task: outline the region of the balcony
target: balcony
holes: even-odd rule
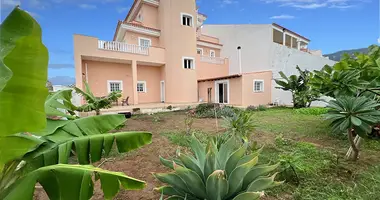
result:
[[[213,64],[224,65],[226,61],[225,61],[226,59],[224,58],[216,57],[200,56],[200,61],[203,62],[209,63]]]
[[[213,77],[227,76],[229,73],[229,61],[227,58],[211,57],[197,55],[196,60],[197,78],[200,79],[215,78]]]
[[[130,63],[131,60],[148,64],[159,65],[165,64],[165,49],[158,47],[146,47],[140,46],[133,44],[128,44],[123,42],[109,41],[100,40],[95,37],[86,36],[82,35],[74,35],[74,55],[79,56],[85,59],[90,60],[98,60],[108,62],[115,62]]]
[[[135,54],[146,55],[148,56],[149,54],[149,47],[145,47],[131,44],[123,43],[124,42],[108,41],[98,40],[98,48],[102,50],[106,50],[122,52]]]

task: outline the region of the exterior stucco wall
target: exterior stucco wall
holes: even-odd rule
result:
[[[197,22],[196,5],[194,0],[179,1],[177,0],[161,0],[159,8],[159,21],[161,33],[160,40],[160,46],[165,47],[167,53],[165,58],[166,62],[165,70],[166,98],[166,102],[170,103],[172,102],[181,103],[196,102],[198,101],[197,96],[198,91],[197,84],[197,74],[195,69],[183,69],[183,57],[187,57],[196,58],[196,30],[195,26]],[[193,27],[185,26],[182,25],[181,13],[189,14],[193,16]]]
[[[219,38],[221,44],[223,44],[222,50],[220,56],[229,58],[230,62],[230,67],[229,74],[235,74],[239,73],[239,67],[237,47],[239,46],[242,48],[241,51],[242,73],[246,73],[250,72],[268,70],[268,66],[270,66],[270,60],[269,55],[270,49],[270,45],[272,42],[272,25],[268,24],[262,25],[204,25],[202,30],[205,34],[213,36]]]
[[[219,39],[215,37],[201,34],[199,37],[199,40],[201,40],[213,43],[219,43]]]
[[[137,80],[140,81],[145,81],[146,83],[146,87],[147,91],[145,92],[140,92],[138,93],[138,97],[139,103],[155,103],[160,102],[160,91],[161,71],[162,67],[152,66],[148,66],[138,65],[137,70]]]
[[[223,65],[219,64],[215,64],[202,61],[199,55],[197,55],[196,60],[196,66],[197,78],[198,80],[203,79],[218,77],[224,76],[228,76],[229,70],[229,63],[228,59],[225,59],[225,63]]]
[[[210,50],[214,50],[215,52],[215,57],[220,57],[220,51],[221,53],[220,49],[212,48],[204,46],[198,45],[197,44],[197,48],[199,48],[203,49],[203,56],[205,56],[209,57],[210,55]]]
[[[261,72],[257,72],[253,73],[243,74],[242,79],[242,105],[244,106],[248,106],[252,105],[256,106],[261,105],[266,105],[271,102],[272,79],[272,72],[270,71],[265,71]],[[254,92],[254,80],[263,80],[264,82],[264,91],[262,92]]]
[[[139,33],[138,33],[127,31],[125,35],[124,34],[124,39],[123,41],[129,44],[139,45],[139,37],[140,37],[152,40],[151,41],[151,46],[155,47],[159,47],[159,39],[156,37],[143,34]]]
[[[108,95],[108,80],[121,81],[123,82],[122,98],[130,97],[128,102],[133,102],[133,89],[134,89],[132,81],[132,70],[130,64],[124,64],[105,62],[94,61],[90,61],[84,60],[82,66],[83,64],[83,71],[86,71],[85,67],[87,63],[87,76],[89,85],[94,95],[98,97],[104,96]]]
[[[229,104],[232,105],[242,105],[242,77],[238,77],[240,78],[235,78],[229,79]]]
[[[306,69],[310,71],[316,70],[320,70],[325,64],[332,65],[336,62],[323,57],[310,54],[296,49],[292,49],[272,42],[270,53],[271,64],[270,67],[273,72],[273,78],[276,79],[282,78],[279,76],[279,72],[282,71],[288,76],[295,74],[299,75],[296,68],[297,64],[302,70]],[[275,88],[277,84],[276,84],[273,79],[272,84],[273,84],[272,91],[272,102],[279,102],[279,104],[288,105],[292,105],[292,97],[290,92],[285,91]],[[320,102],[316,102],[312,104],[316,106],[324,104]]]
[[[199,97],[198,98],[200,102],[208,102],[208,88],[212,88],[211,93],[211,102],[215,102],[215,88],[214,81],[207,81],[205,82],[199,82],[198,85],[198,93]]]
[[[151,5],[145,4],[143,4],[140,10],[140,14],[141,13],[143,17],[142,22],[143,25],[149,27],[159,29],[158,11],[158,8]]]

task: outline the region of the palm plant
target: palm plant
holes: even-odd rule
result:
[[[154,176],[160,181],[169,185],[155,189],[162,194],[170,197],[168,199],[220,200],[224,199],[243,200],[249,200],[258,199],[263,190],[279,185],[281,182],[274,181],[276,174],[268,175],[279,166],[279,164],[271,165],[257,165],[259,155],[260,151],[246,155],[247,144],[238,147],[234,138],[229,139],[227,143],[223,143],[219,151],[212,141],[207,147],[203,146],[194,135],[191,140],[191,148],[195,156],[178,153],[179,159],[169,160],[160,157],[161,163],[175,172],[167,173],[155,173]]]
[[[107,133],[126,121],[125,116],[117,115],[97,116],[85,118],[79,118],[67,112],[76,108],[70,102],[72,90],[62,91],[49,95],[46,87],[48,59],[48,52],[41,39],[41,29],[37,22],[26,12],[16,7],[0,26],[0,45],[2,49],[0,53],[0,188],[0,199],[9,200],[32,199],[36,183],[40,183],[48,195],[50,199],[90,199],[93,194],[94,182],[99,180],[106,199],[112,199],[121,188],[133,190],[145,187],[145,182],[129,177],[123,173],[104,170],[88,165],[100,160],[102,156],[107,155],[114,145],[121,152],[126,152],[140,147],[151,142],[151,134],[143,132],[128,132],[111,134]],[[81,165],[68,165],[69,159],[76,157]]]
[[[92,92],[87,82],[84,82],[85,86],[85,91],[82,90],[76,87],[74,88],[76,92],[84,97],[87,103],[77,108],[78,111],[83,112],[88,112],[95,111],[96,115],[100,115],[100,110],[103,109],[109,108],[111,107],[113,102],[117,101],[121,96],[121,91],[115,91],[108,94],[107,96],[103,97],[96,97]]]
[[[247,143],[249,140],[250,135],[251,135],[255,128],[254,122],[253,119],[253,114],[250,112],[239,111],[238,114],[234,115],[231,117],[223,117],[223,122],[222,126],[227,129],[226,130],[228,135],[233,136],[243,141],[243,143]]]
[[[350,143],[353,153],[348,152],[347,155],[348,157],[351,153],[351,160],[356,160],[359,154],[359,150],[358,146],[359,142],[354,140],[354,134],[358,134],[363,138],[367,137],[367,134],[371,133],[372,128],[371,127],[380,122],[380,111],[376,109],[380,104],[373,100],[369,99],[365,97],[352,97],[344,96],[329,102],[328,107],[331,108],[326,115],[326,119],[330,120],[333,130],[341,132],[347,132],[348,139]]]

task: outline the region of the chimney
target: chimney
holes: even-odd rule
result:
[[[242,74],[242,69],[241,54],[241,47],[239,46],[237,47],[238,53],[238,60],[239,70],[239,74]]]

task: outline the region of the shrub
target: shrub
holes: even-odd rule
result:
[[[246,110],[247,111],[257,111],[257,107],[252,105],[251,105],[247,107]]]
[[[204,104],[199,104],[195,109],[195,113],[197,117],[204,118],[215,118],[215,115],[217,118],[221,118],[222,116],[227,117],[231,117],[235,115],[238,111],[241,111],[237,108],[236,108],[229,106],[221,106],[218,104],[211,103],[208,103]]]
[[[168,185],[155,189],[163,195],[169,196],[169,199],[259,199],[261,191],[281,184],[281,182],[274,181],[276,174],[271,175],[271,172],[277,168],[280,164],[270,165],[256,165],[260,151],[246,155],[247,143],[242,146],[237,144],[234,138],[230,138],[227,143],[223,144],[219,151],[211,141],[207,147],[201,144],[194,135],[191,140],[190,146],[195,156],[178,153],[178,159],[169,160],[159,157],[162,164],[169,168],[174,170],[174,172],[168,173],[155,173],[154,176],[160,181]]]
[[[296,109],[295,112],[299,114],[312,115],[320,115],[325,114],[327,113],[329,109],[328,108],[314,107],[312,108],[304,108]]]
[[[253,131],[255,127],[253,122],[253,118],[252,113],[242,111],[237,114],[231,117],[223,117],[224,120],[223,127],[226,128],[228,134],[235,137],[240,141],[245,141],[243,142],[248,143],[249,138]]]
[[[173,109],[172,105],[170,105],[166,108],[169,110],[172,110]]]
[[[267,110],[267,107],[264,105],[259,105],[257,108],[258,111],[263,111]]]

